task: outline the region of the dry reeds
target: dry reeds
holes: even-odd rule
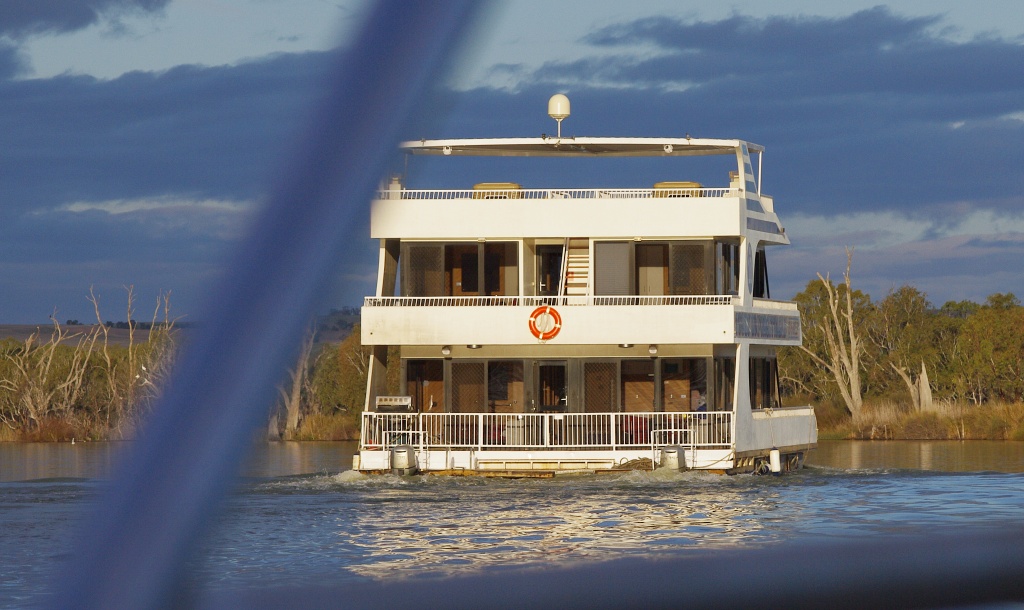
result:
[[[1024,440],[1024,403],[1012,403],[995,401],[979,405],[947,401],[936,402],[931,410],[924,412],[913,409],[912,405],[890,401],[865,402],[864,409],[857,417],[827,423],[819,419],[822,438],[842,438],[866,440]]]
[[[98,323],[80,332],[73,333],[59,324],[55,311],[51,318],[52,329],[48,340],[43,339],[39,329],[23,342],[8,340],[0,343],[0,427],[6,429],[0,439],[49,441],[121,438],[129,437],[146,413],[173,361],[174,353],[174,321],[169,318],[169,293],[159,295],[152,325],[147,341],[136,341],[133,288],[127,286],[128,299],[129,333],[127,346],[112,345],[109,339],[109,328],[101,322],[98,298],[91,289],[89,299],[93,303]],[[156,322],[161,311],[164,316],[163,322]]]

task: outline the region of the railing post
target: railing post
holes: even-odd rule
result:
[[[418,423],[417,424],[417,430],[419,437],[419,452],[422,453],[425,451],[426,442],[425,439],[425,424],[422,413],[418,413],[417,416]]]
[[[544,447],[547,448],[551,446],[550,440],[551,436],[550,431],[551,421],[549,413],[541,415],[542,419],[543,429],[543,439]]]
[[[483,419],[484,415],[480,413],[476,414],[477,421],[478,451],[482,451],[483,445],[483,428],[484,430]]]
[[[362,449],[366,444],[366,435],[369,428],[368,423],[367,416],[364,411],[361,415],[360,438],[359,449]]]
[[[616,439],[617,435],[616,424],[616,413],[609,413],[610,423],[610,427],[609,427],[611,436],[610,439],[611,445],[611,449],[614,451],[616,448]]]

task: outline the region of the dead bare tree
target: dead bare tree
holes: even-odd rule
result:
[[[308,382],[310,360],[315,340],[316,330],[315,324],[311,324],[305,336],[298,355],[295,366],[288,371],[288,379],[287,388],[283,386],[278,387],[282,401],[281,406],[285,414],[285,429],[284,434],[286,439],[292,438],[301,422],[302,414],[302,400],[303,388],[307,386]],[[275,408],[271,414],[271,433],[279,416],[280,409]]]
[[[147,407],[157,397],[174,359],[175,349],[173,337],[175,320],[170,317],[170,292],[159,294],[153,316],[153,323],[143,352],[143,345],[136,341],[135,302],[134,285],[124,286],[127,296],[126,308],[128,331],[127,357],[119,358],[113,353],[109,336],[110,330],[103,322],[100,310],[100,298],[91,287],[88,299],[93,305],[99,331],[102,335],[100,355],[102,360],[101,373],[105,383],[105,392],[102,417],[104,426],[108,432],[122,438],[128,437],[148,411]],[[162,310],[164,322],[156,323]]]
[[[119,426],[121,407],[123,403],[119,385],[117,381],[117,364],[111,353],[109,337],[110,330],[104,323],[100,310],[100,299],[91,285],[87,299],[93,306],[98,328],[102,336],[100,355],[103,361],[103,370],[106,388],[106,394],[104,402],[102,415],[104,427],[110,431],[112,425]]]
[[[892,363],[889,364],[906,386],[911,398],[912,405],[915,411],[930,411],[934,410],[934,406],[925,363],[921,361],[921,370],[916,379],[912,377],[911,373],[905,368]]]
[[[137,368],[133,368],[131,382],[134,389],[133,400],[128,416],[131,427],[137,427],[143,418],[148,415],[149,408],[161,394],[176,359],[177,349],[175,338],[177,319],[170,316],[170,303],[171,291],[158,293],[147,340],[137,346],[137,353],[133,356],[137,361]]]
[[[852,255],[854,251],[850,248],[846,248],[847,264],[844,274],[845,295],[840,295],[840,290],[833,286],[828,276],[817,275],[828,297],[828,319],[822,321],[822,328],[825,340],[826,354],[825,359],[804,346],[800,347],[807,354],[820,366],[831,373],[847,408],[851,415],[856,419],[861,412],[863,404],[861,388],[861,358],[864,353],[863,340],[857,330],[854,316],[853,295],[851,279]],[[845,303],[841,304],[841,296],[845,296]]]
[[[109,327],[102,322],[99,297],[92,288],[87,298],[93,304],[97,323],[86,331],[73,333],[62,327],[57,320],[56,311],[51,315],[52,331],[48,341],[43,340],[39,328],[22,344],[0,352],[0,424],[33,436],[50,420],[87,434],[123,437],[136,426],[157,394],[174,361],[175,348],[173,339],[174,323],[169,314],[169,293],[159,295],[148,341],[141,343],[137,340],[137,324],[133,319],[135,298],[133,288],[126,287],[128,294],[128,351],[112,347]],[[162,308],[164,316],[163,324],[156,321]]]
[[[40,342],[40,330],[30,335],[21,348],[3,354],[7,373],[0,381],[0,422],[12,428],[30,431],[38,430],[46,417],[70,418],[82,395],[90,357],[95,346],[96,336],[94,331],[73,334],[60,326],[55,311],[50,317],[52,324],[52,332],[48,342]],[[62,343],[68,343],[77,339],[76,344],[63,352],[59,349]]]

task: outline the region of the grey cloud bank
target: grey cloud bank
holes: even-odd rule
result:
[[[796,246],[771,253],[773,296],[789,298],[819,271],[838,271],[844,262],[843,246],[856,246],[854,281],[876,296],[895,285],[912,282],[940,302],[1024,289],[1024,276],[1017,263],[1024,254],[1024,179],[1016,161],[1024,157],[1024,46],[994,37],[954,42],[932,35],[939,18],[905,18],[879,8],[836,19],[737,16],[709,22],[653,18],[607,26],[584,38],[596,51],[590,60],[550,63],[521,77],[519,88],[446,92],[447,120],[436,133],[410,134],[410,138],[534,135],[554,129],[543,110],[552,92],[568,92],[575,110],[563,129],[578,135],[682,135],[739,137],[767,145],[764,191],[775,196],[784,222],[791,216],[824,219],[813,236],[789,230]],[[60,318],[86,316],[84,295],[93,283],[113,297],[123,284],[134,284],[141,295],[174,289],[180,311],[194,307],[201,286],[216,279],[220,260],[285,159],[304,126],[304,111],[317,101],[330,53],[281,55],[223,67],[182,66],[162,73],[131,73],[110,81],[71,76],[14,81],[21,64],[16,36],[37,31],[66,31],[125,10],[158,11],[166,2],[86,2],[92,16],[20,15],[0,35],[0,123],[0,322],[38,322],[58,306]],[[648,174],[613,173],[602,165],[568,183],[556,173],[540,167],[529,179],[535,186],[582,186],[587,179],[634,187],[653,179]],[[932,228],[878,242],[848,217],[886,213]],[[370,240],[352,247],[353,258],[339,264],[339,276],[365,278],[376,253]],[[442,162],[413,165],[413,179],[425,186],[450,186]],[[347,280],[336,289],[337,306],[357,304],[373,283]],[[976,232],[966,220],[984,212],[1006,220],[997,228]]]

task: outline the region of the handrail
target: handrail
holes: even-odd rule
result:
[[[716,412],[546,413],[393,413],[363,412],[359,450],[387,450],[395,446],[409,444],[424,450],[439,448],[452,449],[472,449],[477,451],[517,449],[527,450],[604,449],[642,448],[654,449],[669,445],[690,448],[730,448],[732,444],[732,411]]]
[[[364,307],[443,307],[516,306],[533,307],[545,305],[584,306],[701,306],[722,306],[734,304],[738,299],[730,295],[690,295],[644,296],[626,296],[445,296],[364,297]]]
[[[469,189],[427,189],[379,190],[376,195],[376,200],[475,200],[482,204],[489,204],[496,200],[512,199],[517,200],[606,199],[658,199],[739,197],[741,193],[740,189],[728,188],[655,189],[530,189],[488,190],[483,198],[480,191]]]

